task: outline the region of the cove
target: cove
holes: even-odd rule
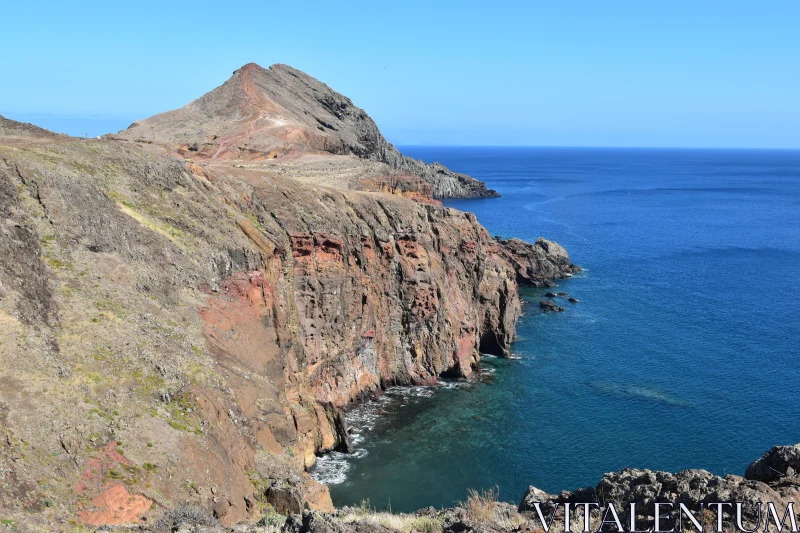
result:
[[[704,468],[716,474],[742,474],[748,463],[774,445],[800,443],[800,417],[791,379],[800,371],[796,340],[800,337],[800,151],[459,148],[402,147],[405,153],[482,179],[503,198],[447,201],[448,206],[475,213],[492,234],[534,241],[539,235],[560,242],[585,272],[557,287],[580,300],[576,305],[560,300],[564,313],[541,314],[537,303],[546,289],[523,289],[524,313],[517,326],[514,359],[484,358],[480,379],[470,383],[445,382],[439,387],[389,390],[383,399],[347,414],[358,433],[355,454],[325,456],[312,474],[329,484],[335,505],[352,505],[368,498],[373,506],[405,512],[427,506],[447,506],[466,498],[467,490],[498,487],[503,500],[518,502],[528,484],[553,493],[595,484],[604,473],[630,467],[678,471],[685,468]]]

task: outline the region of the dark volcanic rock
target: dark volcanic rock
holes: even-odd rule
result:
[[[613,503],[618,510],[628,508],[631,503],[636,503],[639,511],[652,512],[654,502],[684,503],[690,510],[697,511],[701,503],[708,504],[716,502],[730,503],[743,502],[743,516],[750,521],[756,519],[758,503],[772,502],[781,510],[790,502],[800,503],[800,482],[795,479],[788,482],[765,482],[747,479],[733,475],[722,477],[714,475],[704,470],[686,470],[676,473],[628,468],[618,472],[605,474],[596,487],[588,487],[569,492],[565,491],[556,496],[549,495],[534,487],[528,488],[519,507],[520,512],[535,512],[534,502],[543,502],[542,509],[552,509],[555,504],[566,503],[598,503],[602,505]]]
[[[558,296],[555,293],[551,292],[547,292],[545,295],[545,297],[550,298],[554,298]]]
[[[518,512],[536,512],[534,503],[541,503],[540,507],[545,514],[550,514],[554,507],[555,502],[559,499],[557,496],[549,494],[544,491],[533,486],[529,486],[524,495],[519,505]]]
[[[579,301],[579,300],[573,297],[569,297],[568,300],[568,302],[573,303],[578,303]]]
[[[784,478],[797,478],[800,473],[800,445],[792,446],[778,446],[774,447],[763,456],[748,466],[745,475],[745,479],[762,481],[766,482],[778,480]]]
[[[558,312],[563,311],[563,308],[558,306],[556,303],[551,300],[542,299],[539,303],[539,306],[545,313],[550,312]]]
[[[504,255],[513,266],[517,274],[517,282],[522,286],[553,287],[552,280],[571,277],[573,273],[581,272],[581,268],[572,263],[566,250],[555,242],[544,239],[540,237],[535,243],[531,244],[516,238],[508,239],[502,239],[496,238],[500,244]]]

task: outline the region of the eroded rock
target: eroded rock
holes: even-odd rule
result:
[[[552,312],[560,312],[564,310],[563,307],[558,306],[554,301],[550,300],[543,299],[539,301],[539,306],[545,313]]]
[[[517,282],[523,286],[548,287],[554,286],[551,280],[567,278],[573,274],[581,271],[580,267],[572,263],[566,250],[555,242],[540,238],[533,244],[527,243],[519,239],[501,239],[496,237],[497,241],[501,246],[501,252],[514,268],[517,275]]]
[[[779,480],[785,478],[798,478],[800,475],[800,445],[795,445],[791,446],[775,446],[761,457],[748,466],[745,475],[745,479],[767,482]]]

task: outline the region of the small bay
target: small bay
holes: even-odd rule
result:
[[[800,443],[800,411],[795,384],[800,367],[800,151],[429,147],[402,147],[403,153],[477,177],[502,194],[502,199],[448,200],[446,205],[474,213],[491,234],[534,241],[539,235],[560,242],[586,271],[557,287],[581,301],[572,305],[563,298],[564,313],[542,314],[536,305],[546,290],[522,289],[524,304],[511,359],[485,358],[479,379],[468,383],[442,382],[440,386],[390,390],[379,400],[347,414],[358,433],[355,455],[326,455],[312,474],[329,484],[335,505],[353,505],[369,498],[371,505],[405,512],[426,506],[447,506],[466,498],[467,490],[498,487],[503,500],[518,501],[529,484],[553,492],[595,484],[604,473],[629,467],[671,470],[701,467],[717,474],[742,474],[748,463],[774,445]]]

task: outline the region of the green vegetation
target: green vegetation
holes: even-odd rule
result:
[[[66,261],[56,258],[48,256],[44,256],[49,266],[54,269],[61,269],[71,271],[71,272],[75,270],[73,265]]]
[[[272,505],[266,503],[261,510],[261,517],[256,524],[257,527],[270,527],[270,526],[278,528],[282,526],[286,521],[286,517],[276,511]]]
[[[188,394],[180,393],[175,396],[169,404],[165,405],[165,409],[161,409],[155,410],[155,416],[161,415],[166,410],[166,416],[161,416],[173,429],[190,432],[199,435],[204,435],[201,422],[197,414],[198,407],[192,398]],[[154,414],[153,409],[150,414]]]
[[[83,526],[79,526],[70,530],[70,533],[93,533],[94,530]]]
[[[121,211],[135,220],[145,227],[167,238],[179,246],[187,247],[193,244],[186,239],[187,236],[184,231],[176,227],[165,219],[169,213],[162,208],[157,211],[154,207],[148,204],[141,204],[131,201],[116,191],[108,191],[108,196],[114,200]]]
[[[248,219],[263,233],[266,231],[264,227],[254,213],[250,211],[245,212],[245,217]]]

